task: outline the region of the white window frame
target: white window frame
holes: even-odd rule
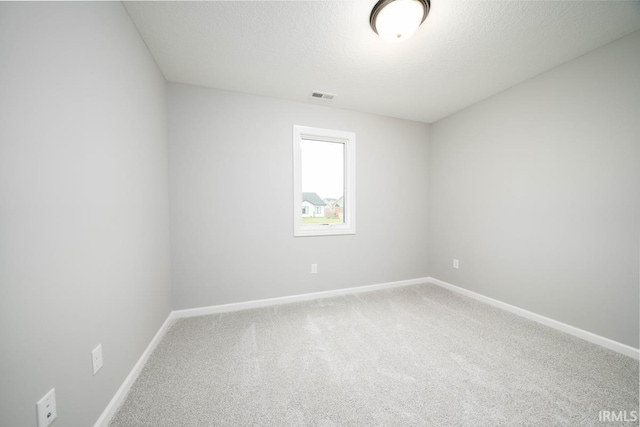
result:
[[[356,134],[352,132],[293,125],[293,162],[294,176],[293,195],[294,237],[310,236],[341,235],[355,234],[356,196],[355,186],[356,174]],[[341,143],[345,145],[344,156],[344,200],[343,223],[331,224],[303,224],[299,206],[302,201],[301,170],[301,153],[300,144],[301,140],[309,140],[327,142]]]

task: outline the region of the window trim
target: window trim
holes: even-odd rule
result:
[[[356,196],[355,182],[356,176],[356,134],[352,132],[293,125],[293,187],[294,237],[355,234]],[[345,145],[344,156],[344,199],[343,223],[333,224],[303,224],[300,212],[300,204],[302,200],[301,175],[301,153],[300,144],[301,140],[310,140],[340,143]]]

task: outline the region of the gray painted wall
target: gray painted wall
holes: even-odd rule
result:
[[[640,209],[640,31],[435,123],[432,127],[429,164],[429,272],[431,276],[638,348]],[[452,269],[452,258],[460,259],[460,270]]]
[[[2,2],[0,10],[0,206],[0,426],[36,426],[35,402],[55,386],[59,415],[53,426],[84,427],[94,424],[169,313],[171,297],[168,240],[168,204],[165,82],[120,2],[22,3]],[[103,344],[104,366],[96,376],[92,375],[90,351],[99,343]]]
[[[173,300],[175,309],[181,309],[359,286],[426,276],[427,153],[429,125],[372,115],[178,84],[169,84],[170,199]],[[348,236],[293,237],[292,125],[299,125],[357,132],[357,234]],[[310,275],[310,263],[318,263],[318,274]]]

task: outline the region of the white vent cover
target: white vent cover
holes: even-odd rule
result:
[[[331,100],[338,95],[329,93],[324,92],[315,91],[311,92],[310,97],[317,99]]]

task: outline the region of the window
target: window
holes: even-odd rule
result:
[[[293,127],[294,177],[294,236],[308,236],[350,234],[355,234],[355,133],[349,132],[298,126]]]

